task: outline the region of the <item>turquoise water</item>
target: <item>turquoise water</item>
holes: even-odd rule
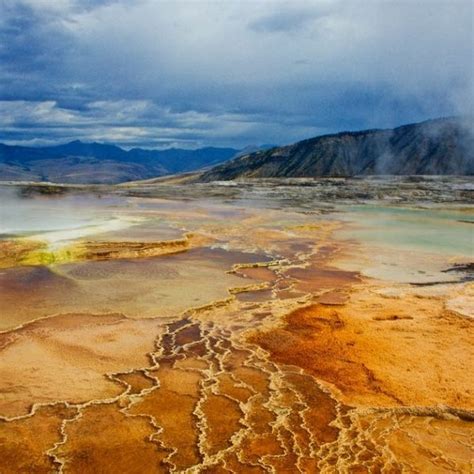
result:
[[[346,206],[341,209],[345,212],[339,215],[345,220],[355,224],[352,228],[341,233],[341,238],[349,238],[375,244],[382,244],[387,247],[397,247],[408,250],[419,250],[425,252],[456,256],[463,255],[474,259],[474,208],[468,209],[441,209],[433,208],[427,209],[390,207],[378,205],[359,205],[355,206]]]

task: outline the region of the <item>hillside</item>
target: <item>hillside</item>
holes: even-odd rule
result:
[[[193,150],[178,149],[156,150],[148,150],[137,148],[127,151],[117,146],[97,143],[84,143],[77,140],[63,145],[47,147],[33,147],[11,146],[0,144],[0,180],[18,181],[22,180],[93,184],[98,183],[107,183],[111,184],[160,176],[176,173],[186,172],[215,165],[236,156],[239,150],[231,148],[214,148],[210,147]]]
[[[355,132],[346,132],[316,137],[291,145],[245,155],[215,167],[200,176],[199,181],[231,180],[242,178],[351,176],[360,175],[474,175],[474,139],[472,118],[443,118],[386,130],[370,130]]]

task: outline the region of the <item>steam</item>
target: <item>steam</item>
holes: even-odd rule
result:
[[[433,163],[433,166],[438,168],[442,166],[447,171],[441,174],[462,175],[474,175],[474,116],[469,116],[458,117],[429,121],[418,125],[412,135],[408,135],[402,143],[395,130],[384,132],[377,143],[371,145],[379,149],[374,169],[376,174],[391,175],[396,169],[400,170],[400,162],[404,165],[408,171],[412,170],[413,163],[419,162],[421,158],[413,153],[412,146],[416,140],[418,153],[424,153],[428,155],[436,153],[439,160],[445,160],[440,163]]]
[[[111,216],[110,200],[89,196],[70,195],[51,198],[47,197],[26,198],[19,195],[17,187],[0,186],[0,239],[13,236],[43,240],[52,245],[57,245],[61,243],[91,235],[123,229],[140,222],[141,218],[123,215]]]

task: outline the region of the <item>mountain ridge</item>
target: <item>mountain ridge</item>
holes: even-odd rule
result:
[[[15,181],[27,180],[82,184],[112,184],[197,170],[218,164],[239,154],[239,149],[229,148],[207,147],[194,150],[174,148],[162,150],[150,150],[139,148],[127,150],[115,145],[92,142],[91,143],[75,140],[64,144],[41,147],[29,147],[0,144],[0,179]]]
[[[373,129],[354,131],[345,131],[313,137],[285,146],[263,145],[259,147],[252,145],[240,150],[230,148],[206,147],[194,150],[174,148],[159,150],[135,148],[127,150],[112,144],[76,140],[60,145],[37,147],[30,147],[0,144],[0,180],[19,181],[46,181],[55,183],[86,184],[114,184],[158,178],[165,176],[196,172],[195,177],[189,178],[190,182],[226,181],[242,178],[317,177],[391,174],[396,175],[413,175],[420,174],[445,175],[449,174],[474,175],[474,126],[473,117],[448,117],[428,120],[423,122],[402,125],[393,129]]]
[[[451,174],[474,175],[474,130],[472,117],[447,117],[411,124],[407,124],[391,129],[373,129],[357,131],[345,131],[306,139],[294,144],[244,155],[217,166],[202,174],[198,180],[203,182],[229,180],[244,178],[313,177],[344,177],[358,175],[377,175],[381,174],[404,175],[430,174],[435,175],[446,175]]]

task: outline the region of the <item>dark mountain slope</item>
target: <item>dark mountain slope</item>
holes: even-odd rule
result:
[[[254,153],[237,158],[211,169],[200,177],[200,181],[230,180],[239,178],[344,176],[385,174],[402,175],[430,174],[443,175],[451,174],[466,175],[474,175],[474,139],[472,119],[462,118],[446,118],[402,126],[391,130],[369,130],[357,132],[345,132],[308,139],[292,145]]]
[[[158,161],[166,170],[166,174],[171,174],[185,172],[215,165],[236,156],[240,152],[232,148],[222,148],[206,147],[194,150],[178,149],[153,150],[133,149],[128,152],[133,155],[135,161],[146,163],[151,163]]]
[[[236,156],[238,150],[231,148],[214,148],[210,147],[194,150],[175,149],[161,150],[146,150],[137,148],[127,151],[117,146],[97,143],[84,143],[77,140],[63,145],[48,147],[31,147],[11,146],[0,144],[0,180],[27,180],[72,183],[118,183],[128,181],[144,179],[171,174],[195,170],[215,165]]]

